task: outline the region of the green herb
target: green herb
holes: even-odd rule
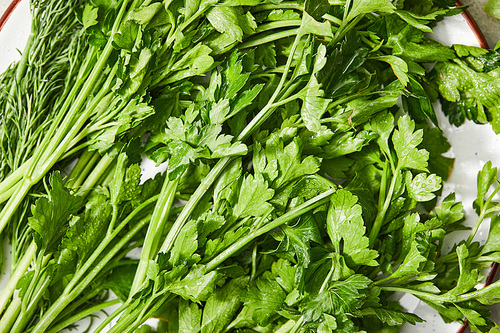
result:
[[[463,207],[452,193],[436,205],[443,179],[447,177],[454,161],[442,155],[450,148],[439,128],[431,101],[439,95],[457,125],[467,118],[497,127],[496,100],[498,57],[492,52],[464,46],[447,47],[425,37],[439,18],[459,12],[450,1],[338,1],[274,2],[252,1],[82,1],[66,7],[49,0],[35,3],[34,32],[23,59],[0,78],[7,98],[2,100],[2,168],[0,225],[18,242],[12,277],[0,296],[0,332],[57,332],[109,306],[121,303],[96,329],[98,333],[114,320],[110,332],[152,332],[144,323],[150,317],[161,318],[156,332],[324,332],[395,331],[404,324],[417,324],[423,320],[402,308],[393,297],[395,291],[412,294],[433,307],[447,321],[468,321],[474,331],[488,332],[495,327],[484,305],[500,302],[500,282],[476,290],[483,268],[500,260],[497,169],[488,162],[478,176],[478,194],[474,206],[480,216],[467,238],[448,250],[443,247],[444,239],[455,230],[465,230]],[[167,170],[142,184],[139,164],[144,154]],[[63,38],[45,49],[35,36],[58,28]],[[490,234],[483,244],[473,240],[484,219],[491,218]],[[25,111],[8,118],[16,110],[30,110],[32,100],[38,111],[34,121],[24,117]],[[32,81],[57,72],[46,91]],[[17,141],[29,142],[31,148],[17,157]],[[37,54],[52,55],[59,52],[37,67]],[[77,162],[67,176],[60,170],[76,158]],[[41,129],[36,132],[24,131],[23,120]],[[140,259],[130,259],[132,249],[140,249]],[[17,70],[18,80],[10,83],[6,77]],[[54,18],[47,26],[42,22],[46,14]],[[400,98],[405,112],[402,116],[397,103]],[[7,127],[17,125],[9,138]],[[119,300],[107,300],[111,291]],[[437,62],[430,74],[424,69]]]

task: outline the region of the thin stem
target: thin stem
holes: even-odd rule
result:
[[[302,3],[294,2],[281,2],[283,3],[273,4],[267,4],[259,5],[253,8],[251,12],[258,12],[270,10],[281,9],[294,9],[299,11],[303,11],[304,7]]]
[[[92,167],[93,164],[91,162],[94,158],[97,152],[91,152],[87,150],[85,150],[80,156],[77,161],[75,165],[68,176],[66,181],[65,186],[69,188],[73,188],[75,187],[75,183],[80,174],[84,172],[87,168]]]
[[[322,17],[327,20],[339,26],[342,24],[342,20],[332,15],[328,14],[324,14]]]
[[[31,158],[21,165],[0,183],[0,204],[8,200],[16,188],[16,186],[20,181],[23,177],[29,167],[32,160]]]
[[[114,160],[114,158],[112,158],[108,155],[104,155],[101,159],[90,175],[81,186],[78,192],[80,195],[85,196],[91,190],[106,171]]]
[[[94,263],[94,262],[101,254],[110,243],[121,231],[135,216],[145,208],[157,200],[159,196],[157,195],[144,202],[133,210],[118,226],[113,232],[112,234],[106,236],[82,267],[81,267],[68,284],[65,290],[69,290],[73,289],[76,284],[83,278],[87,271]]]
[[[245,141],[255,129],[259,127],[262,123],[264,121],[271,115],[274,110],[271,105],[273,104],[280,93],[285,83],[292,63],[293,57],[299,44],[301,37],[297,35],[291,48],[289,57],[288,57],[283,74],[278,85],[273,94],[266,105],[252,120],[243,130],[240,134],[237,139],[239,141]]]
[[[16,267],[7,284],[0,294],[0,314],[2,313],[9,300],[13,294],[18,282],[26,272],[32,261],[34,257],[36,250],[36,245],[33,241],[26,251],[21,260]]]
[[[41,298],[45,293],[46,289],[48,288],[51,281],[50,276],[45,276],[41,285],[38,285],[34,297],[30,301],[30,303],[28,307],[22,311],[21,316],[18,317],[14,325],[10,331],[10,333],[20,333],[25,332],[25,328],[31,319],[36,309]]]
[[[498,295],[498,290],[500,286],[500,280],[496,281],[496,282],[484,287],[481,289],[461,295],[456,296],[455,295],[453,300],[450,300],[450,302],[461,302],[473,300],[477,300],[478,298],[483,297],[486,295]]]
[[[275,220],[239,239],[229,247],[209,262],[205,267],[205,272],[211,271],[223,262],[229,258],[255,239],[260,236],[292,220],[317,207],[328,202],[329,198],[335,191],[335,189],[330,189],[298,206]]]
[[[106,308],[120,303],[120,299],[115,299],[104,303],[98,304],[83,311],[67,319],[54,327],[47,332],[50,333],[56,333],[68,326],[92,314],[92,313],[100,311]]]
[[[153,212],[151,220],[149,224],[143,248],[141,252],[141,256],[130,292],[129,297],[133,296],[139,289],[146,277],[149,260],[154,259],[161,238],[164,232],[165,225],[170,214],[170,212],[175,196],[180,177],[174,180],[169,180],[169,175],[167,174],[158,200]]]
[[[142,219],[136,224],[131,229],[126,235],[122,237],[118,243],[111,249],[91,271],[86,274],[82,281],[79,282],[74,289],[66,287],[63,293],[52,305],[43,316],[34,328],[32,332],[35,333],[40,333],[45,332],[52,322],[65,307],[72,301],[81,294],[84,289],[92,282],[97,274],[103,269],[122,247],[124,247],[137,232],[146,224],[150,217],[148,216]],[[82,274],[77,274],[74,275],[80,277],[75,280],[79,280]]]
[[[397,179],[397,175],[398,175],[400,171],[399,167],[397,167],[393,175],[389,189],[383,205],[382,209],[379,209],[371,230],[369,236],[369,241],[370,247],[373,247],[380,231],[384,223],[385,216],[391,202],[395,187]]]
[[[304,322],[304,318],[302,315],[297,322],[295,324],[289,333],[294,333],[298,332],[300,328]]]
[[[293,36],[297,34],[299,30],[298,28],[293,28],[295,29],[290,29],[283,31],[267,35],[262,37],[258,36],[255,37],[250,40],[239,45],[238,48],[240,50],[254,47],[260,45],[279,40],[284,38]]]
[[[426,292],[401,287],[385,286],[383,286],[379,287],[383,290],[396,292],[409,293],[415,296],[420,297],[426,300],[438,301],[438,302],[442,301],[442,296],[440,295],[433,295]]]
[[[170,250],[176,237],[194,209],[203,196],[209,189],[218,176],[220,175],[225,168],[233,159],[229,157],[226,157],[219,160],[206,177],[202,181],[184,207],[169,231],[159,251],[165,253]]]
[[[19,314],[21,309],[21,299],[17,294],[12,301],[7,309],[7,310],[0,321],[0,332],[2,333],[6,333],[10,332],[10,330],[15,321]]]
[[[129,301],[124,302],[119,308],[112,313],[106,317],[94,331],[94,333],[96,333],[100,332],[108,325],[121,313],[126,310],[129,305],[130,305]],[[110,331],[114,330],[113,329],[112,327]]]
[[[484,203],[483,208],[480,214],[478,219],[475,224],[465,244],[466,244],[467,248],[471,244],[477,232],[488,212],[487,208],[494,197],[500,190],[500,186],[497,186],[493,192]]]
[[[338,30],[337,31],[330,45],[334,45],[338,43],[346,34],[349,31],[355,26],[359,23],[364,16],[360,15],[355,18],[349,23],[345,25],[345,17],[342,24]]]
[[[300,26],[302,21],[300,20],[284,20],[282,21],[275,21],[263,24],[262,24],[256,28],[254,33],[256,34],[270,30],[272,30],[293,26]]]

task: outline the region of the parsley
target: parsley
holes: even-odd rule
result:
[[[484,305],[500,302],[500,284],[496,282],[483,289],[476,289],[484,267],[500,260],[498,185],[498,170],[488,162],[479,174],[474,207],[480,216],[467,238],[450,249],[443,248],[445,236],[457,230],[465,230],[463,207],[452,194],[435,204],[454,160],[444,156],[450,147],[440,130],[431,101],[439,95],[456,125],[468,118],[498,127],[496,82],[500,59],[492,52],[464,46],[447,47],[425,37],[439,18],[459,12],[450,1],[324,0],[270,2],[249,0],[124,1],[84,1],[73,4],[33,0],[35,30],[21,61],[1,76],[0,123],[0,202],[5,203],[0,213],[0,228],[10,235],[14,249],[12,278],[0,295],[0,330],[12,332],[56,332],[111,305],[122,303],[95,329],[98,333],[114,320],[110,332],[153,332],[144,322],[151,317],[161,318],[156,332],[345,332],[397,330],[402,324],[418,324],[422,319],[402,308],[392,296],[394,292],[410,293],[433,307],[445,320],[462,322],[466,318],[474,331],[486,332],[495,327]],[[138,163],[144,154],[165,171],[144,182]],[[490,234],[484,244],[473,240],[484,219],[491,218]],[[55,37],[53,43],[43,48],[46,35]],[[138,259],[130,258],[133,248],[141,251]],[[106,300],[111,290],[119,300]],[[428,74],[428,63],[437,63]]]

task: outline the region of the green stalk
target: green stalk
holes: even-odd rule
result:
[[[26,272],[32,261],[36,251],[36,243],[32,242],[19,262],[12,274],[7,284],[0,294],[0,314],[2,313],[15,290],[18,282]],[[0,322],[6,317],[5,315]]]
[[[169,298],[172,298],[172,296],[169,292],[158,297],[161,298],[154,302],[153,301],[154,305],[146,311],[144,311],[141,316],[141,308],[135,310],[131,315],[127,315],[125,319],[120,319],[117,324],[110,329],[107,333],[133,333],[146,319],[150,318],[153,314],[159,310],[162,305],[169,301]],[[100,329],[93,332],[96,333],[100,332]]]
[[[0,322],[0,332],[9,332],[16,319],[18,316],[21,309],[21,299],[17,294],[13,299],[7,310],[2,318]]]
[[[68,176],[66,181],[65,186],[69,188],[75,188],[80,186],[93,168],[99,157],[99,153],[96,151],[90,152],[92,151],[85,150],[78,159],[77,163],[71,171],[69,176]]]
[[[0,295],[0,314],[4,310],[6,305],[13,294],[18,282],[26,272],[36,254],[36,245],[33,240],[20,261],[14,270],[7,285]],[[77,193],[84,193],[95,185],[97,181],[107,169],[110,164],[113,160],[106,154],[101,160],[97,167],[94,170],[91,175]],[[0,322],[7,318],[4,316]]]
[[[267,4],[259,5],[253,8],[251,12],[256,12],[272,10],[279,9],[294,9],[302,12],[304,8],[303,3],[294,2],[290,1],[291,2],[284,2],[276,4]]]
[[[63,329],[72,324],[96,312],[100,311],[106,308],[120,303],[121,302],[118,298],[114,300],[108,301],[94,306],[83,311],[67,319],[54,327],[47,332],[50,333],[55,333],[59,332]]]
[[[262,37],[259,36],[258,38],[252,39],[239,45],[238,48],[239,50],[250,48],[278,40],[288,37],[296,35],[299,29],[300,28],[295,28],[279,32],[270,34]]]
[[[304,322],[304,318],[302,315],[299,319],[294,325],[289,333],[294,333],[298,332]]]
[[[292,26],[300,26],[302,21],[300,20],[284,20],[282,21],[276,21],[263,24],[262,24],[255,29],[255,34],[263,32],[270,30],[273,30],[281,28],[286,28]]]
[[[477,290],[459,295],[449,295],[449,292],[444,294],[437,295],[428,293],[427,292],[410,289],[402,287],[386,286],[382,286],[381,289],[389,291],[408,293],[412,294],[424,300],[430,301],[436,303],[458,303],[467,301],[476,300],[481,297],[486,297],[489,295],[493,295],[497,294],[500,287],[500,281],[497,281],[487,286]]]
[[[229,157],[226,157],[219,160],[206,177],[202,181],[184,207],[169,231],[159,251],[165,253],[171,248],[176,237],[194,209],[203,196],[209,189],[218,176],[220,175],[225,168],[233,159]]]
[[[172,246],[175,239],[183,226],[187,221],[194,208],[209,189],[213,183],[226,167],[233,159],[232,157],[226,157],[219,160],[209,173],[203,180],[184,207],[174,223],[160,249],[160,252],[166,253]],[[283,74],[277,87],[270,99],[264,107],[242,131],[236,139],[238,141],[245,141],[275,110],[272,105],[280,93],[286,81],[287,76],[291,66],[293,58],[299,43],[301,36],[297,35],[292,46]]]
[[[179,181],[182,176],[174,180],[170,180],[168,174],[166,174],[164,183],[159,197],[154,209],[151,220],[149,224],[143,248],[141,252],[141,256],[135,275],[129,295],[130,298],[137,292],[145,280],[150,259],[151,260],[155,258],[159,243],[164,231],[165,225],[169,216]]]
[[[481,297],[488,297],[488,295],[498,295],[498,292],[500,288],[500,280],[499,280],[495,282],[478,290],[474,291],[464,294],[461,295],[448,297],[450,303],[451,302],[463,302],[467,301],[476,300]],[[445,295],[442,296],[446,296],[446,293]]]
[[[91,92],[95,87],[95,85],[104,68],[113,49],[112,44],[112,37],[117,31],[122,18],[126,12],[127,2],[123,2],[112,30],[111,36],[106,45],[93,69],[75,100],[61,123],[54,122],[53,126],[59,126],[54,136],[49,135],[44,138],[45,145],[42,143],[35,152],[24,177],[14,194],[9,200],[0,214],[0,232],[4,229],[10,219],[19,206],[31,187],[41,179],[60,158],[68,148],[70,142],[78,133],[93,111],[90,107],[78,119],[76,123],[72,123]],[[59,113],[62,118],[63,113]]]
[[[33,314],[37,310],[37,306],[42,296],[43,296],[51,281],[49,276],[45,276],[42,284],[37,286],[38,288],[35,293],[34,298],[30,302],[29,306],[26,309],[22,309],[21,315],[17,317],[17,319],[12,329],[4,333],[21,333],[25,332],[25,327],[32,319]]]
[[[328,202],[329,198],[335,191],[335,189],[330,189],[298,206],[275,220],[239,239],[213,259],[205,266],[204,272],[210,272],[226,260],[232,256],[256,238],[298,217],[315,208]]]
[[[337,31],[330,45],[334,45],[338,43],[347,33],[349,31],[353,28],[361,21],[364,16],[365,15],[360,15],[356,17],[352,20],[352,21],[346,24],[345,23],[345,17],[342,24]]]
[[[488,213],[488,209],[487,208],[494,197],[500,190],[500,186],[497,186],[495,189],[485,202],[482,210],[477,221],[476,222],[466,242],[466,246],[469,247],[473,240],[476,234],[484,219]]]
[[[15,190],[17,185],[23,177],[29,167],[29,164],[32,159],[31,157],[17,169],[4,179],[0,184],[0,203],[7,201],[12,195]]]
[[[100,324],[94,331],[94,333],[96,333],[100,332],[108,325],[121,313],[126,310],[126,309],[130,304],[131,300],[129,299],[124,303],[116,310],[105,318]],[[108,333],[113,331],[114,327],[112,327]]]
[[[65,288],[65,292],[67,293],[74,288],[76,284],[80,282],[80,280],[85,278],[85,275],[90,268],[94,265],[94,263],[103,252],[110,243],[133,218],[144,209],[154,202],[158,199],[159,195],[157,195],[144,202],[133,210],[118,226],[112,233],[106,236],[82,267],[77,271],[71,280]]]
[[[397,174],[400,172],[400,168],[398,166],[395,171],[391,180],[390,186],[382,208],[379,208],[376,217],[369,235],[369,241],[370,247],[373,247],[380,231],[383,226],[386,213],[391,201],[392,201],[392,197],[394,192],[397,178]]]
[[[328,202],[330,197],[335,191],[335,189],[331,189],[311,199],[300,205],[273,221],[243,237],[237,241],[209,262],[204,269],[205,274],[217,268],[219,265],[232,256],[258,237],[290,221],[299,217],[305,213],[312,210],[317,207]],[[132,332],[167,301],[171,295],[167,293],[158,300],[153,302],[152,308],[140,315],[144,308],[140,307],[135,309],[121,318],[117,325],[113,326],[108,333],[123,333]],[[112,319],[107,318],[93,333],[99,333]],[[126,303],[121,308],[114,312],[112,316],[114,317],[126,310],[130,303]]]
[[[290,319],[280,327],[276,331],[275,333],[290,333],[290,332],[293,328],[295,324],[295,321],[291,319]],[[227,328],[231,328],[231,326],[230,326]]]
[[[99,162],[92,172],[82,184],[78,191],[79,194],[85,197],[88,193],[95,185],[98,181],[106,172],[111,164],[113,163],[114,159],[108,155],[104,155]]]
[[[96,296],[100,294],[103,290],[103,288],[99,287],[97,288],[93,288],[91,291],[86,293],[79,298],[74,302],[64,309],[58,317],[58,322],[60,322],[64,321],[70,317],[72,317],[81,305],[87,302]]]
[[[75,274],[75,276],[65,289],[62,294],[50,307],[43,315],[32,331],[32,333],[41,333],[46,331],[57,317],[74,299],[80,295],[85,288],[87,288],[94,279],[101,271],[126,244],[129,243],[133,236],[138,232],[146,225],[150,218],[150,216],[146,216],[133,226],[129,232],[124,236],[120,240],[117,244],[113,246],[111,250],[97,263],[91,271],[85,274],[85,272]]]
[[[273,104],[280,93],[286,81],[293,59],[293,57],[299,44],[301,37],[297,35],[291,48],[289,57],[288,57],[283,74],[278,85],[273,94],[266,105],[250,122],[243,130],[237,138],[236,141],[245,141],[251,134],[257,128],[274,112],[274,108],[272,108],[272,104]]]

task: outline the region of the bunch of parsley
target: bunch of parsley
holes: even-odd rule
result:
[[[39,131],[2,131],[2,207],[0,225],[8,227],[12,240],[22,239],[8,285],[0,295],[0,332],[57,332],[102,309],[122,303],[95,331],[100,332],[112,321],[110,332],[147,332],[153,329],[143,324],[150,317],[161,318],[156,332],[328,332],[397,331],[402,324],[422,321],[399,305],[394,292],[410,293],[435,308],[446,321],[468,321],[474,331],[486,332],[495,327],[484,304],[500,302],[500,282],[476,291],[482,268],[500,260],[497,169],[488,162],[478,176],[477,221],[468,238],[447,251],[443,246],[446,235],[464,228],[462,206],[451,193],[436,207],[442,181],[449,174],[454,160],[441,156],[450,148],[438,127],[432,102],[439,94],[453,119],[471,118],[496,125],[495,92],[476,93],[461,72],[492,81],[499,62],[495,53],[462,46],[446,47],[424,36],[440,18],[460,12],[450,1],[332,0],[264,2],[252,0],[204,1],[73,1],[66,5],[47,0],[34,2],[34,32],[21,62],[8,71],[27,84],[17,86],[1,76],[6,98],[2,126],[15,109],[30,110],[35,100],[43,111],[52,103],[53,120],[40,115],[29,121],[43,121]],[[144,153],[157,164],[167,164],[165,173],[143,183],[139,163]],[[36,37],[56,27],[63,38],[45,49]],[[489,239],[482,245],[472,239],[485,218],[491,218]],[[31,148],[15,159],[13,139],[24,138]],[[57,72],[46,91],[29,80]],[[49,54],[59,49],[66,56],[47,58],[41,67],[36,61],[39,52]],[[65,178],[61,172],[76,157],[77,161]],[[132,249],[140,249],[139,260],[131,259]],[[25,111],[10,121],[21,124]],[[430,74],[423,65],[437,62]],[[119,298],[108,301],[110,290]],[[43,22],[53,16],[52,26]]]

